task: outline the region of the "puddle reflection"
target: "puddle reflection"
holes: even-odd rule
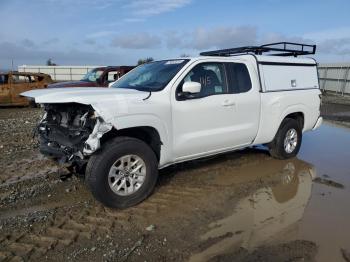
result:
[[[250,250],[267,243],[287,231],[293,230],[293,227],[303,216],[305,208],[311,196],[312,180],[316,177],[315,168],[311,165],[303,161],[296,159],[286,161],[274,160],[273,159],[256,165],[250,165],[242,167],[239,173],[239,178],[244,179],[248,179],[259,174],[259,176],[269,175],[278,176],[278,181],[272,186],[262,188],[245,198],[240,200],[234,212],[230,215],[222,219],[215,221],[208,225],[208,231],[200,236],[200,242],[215,243],[210,245],[206,244],[206,249],[192,256],[189,261],[206,261],[220,254],[231,252],[235,249],[241,247]],[[221,181],[229,182],[229,177],[233,178],[237,183],[237,177],[231,175],[226,177],[225,174],[217,177]]]

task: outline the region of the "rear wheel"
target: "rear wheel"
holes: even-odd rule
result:
[[[138,204],[150,195],[154,188],[158,177],[158,162],[155,154],[151,148],[144,142],[135,138],[123,137],[118,137],[110,142],[97,153],[90,158],[86,170],[86,182],[95,198],[104,204],[110,207],[125,208]]]
[[[271,156],[278,159],[286,159],[294,157],[298,154],[301,145],[302,139],[302,132],[301,128],[299,124],[296,120],[289,118],[285,118],[282,122],[280,127],[273,141],[269,145],[269,151]]]

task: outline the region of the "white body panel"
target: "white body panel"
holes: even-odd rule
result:
[[[320,102],[319,94],[322,93],[317,89],[312,89],[308,90],[291,91],[279,92],[275,92],[261,93],[261,115],[266,117],[261,117],[260,121],[259,132],[253,144],[263,144],[272,141],[283,119],[288,115],[297,112],[301,112],[304,116],[304,126],[303,131],[312,130],[317,121],[320,114],[319,108]]]
[[[175,92],[177,87],[188,72],[195,66],[201,63],[214,62],[232,62],[232,59],[224,58],[199,58],[184,70],[172,87],[171,93],[173,125],[173,135],[174,147],[173,152],[176,162],[179,162],[221,152],[229,151],[236,148],[241,148],[251,144],[257,134],[259,125],[260,113],[260,104],[259,83],[258,78],[252,78],[252,88],[248,93],[214,95],[192,100],[178,101],[175,98]],[[257,75],[253,63],[239,59],[234,60],[241,63],[245,62],[250,75]]]
[[[66,103],[73,102],[85,104],[90,104],[105,121],[111,124],[118,130],[127,128],[148,126],[157,130],[162,142],[159,167],[164,167],[174,163],[228,151],[252,145],[268,143],[272,141],[284,117],[291,113],[302,113],[304,117],[304,131],[313,129],[318,119],[320,102],[316,66],[304,66],[268,65],[260,64],[260,71],[257,64],[265,62],[315,64],[312,59],[304,59],[244,55],[231,57],[204,57],[192,58],[175,76],[163,90],[151,94],[135,90],[110,88],[72,88],[46,89],[24,92],[24,96],[35,98],[36,103]],[[246,65],[251,79],[252,87],[248,92],[235,94],[226,94],[214,95],[192,100],[178,101],[175,97],[176,88],[188,72],[196,65],[203,62],[225,62],[242,63]],[[297,88],[291,88],[291,80],[296,80]]]
[[[318,83],[317,70],[316,66],[292,66],[264,65],[260,65],[260,70],[262,78],[263,86],[263,90],[266,91],[292,90],[303,89],[318,88]]]

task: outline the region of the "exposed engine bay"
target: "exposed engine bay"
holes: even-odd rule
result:
[[[37,128],[37,133],[39,137],[40,147],[40,152],[56,160],[61,163],[72,163],[82,161],[94,152],[100,147],[100,139],[104,134],[112,129],[112,125],[105,122],[94,110],[91,106],[74,103],[67,103],[63,104],[44,104],[45,113]]]

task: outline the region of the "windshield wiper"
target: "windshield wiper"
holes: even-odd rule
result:
[[[144,101],[150,98],[152,94],[152,91],[149,91],[149,95],[145,98],[142,100]]]
[[[117,87],[118,86],[112,88],[123,89],[133,89],[138,91],[147,92],[159,91],[159,89],[157,88],[153,88],[145,86],[121,86]]]

